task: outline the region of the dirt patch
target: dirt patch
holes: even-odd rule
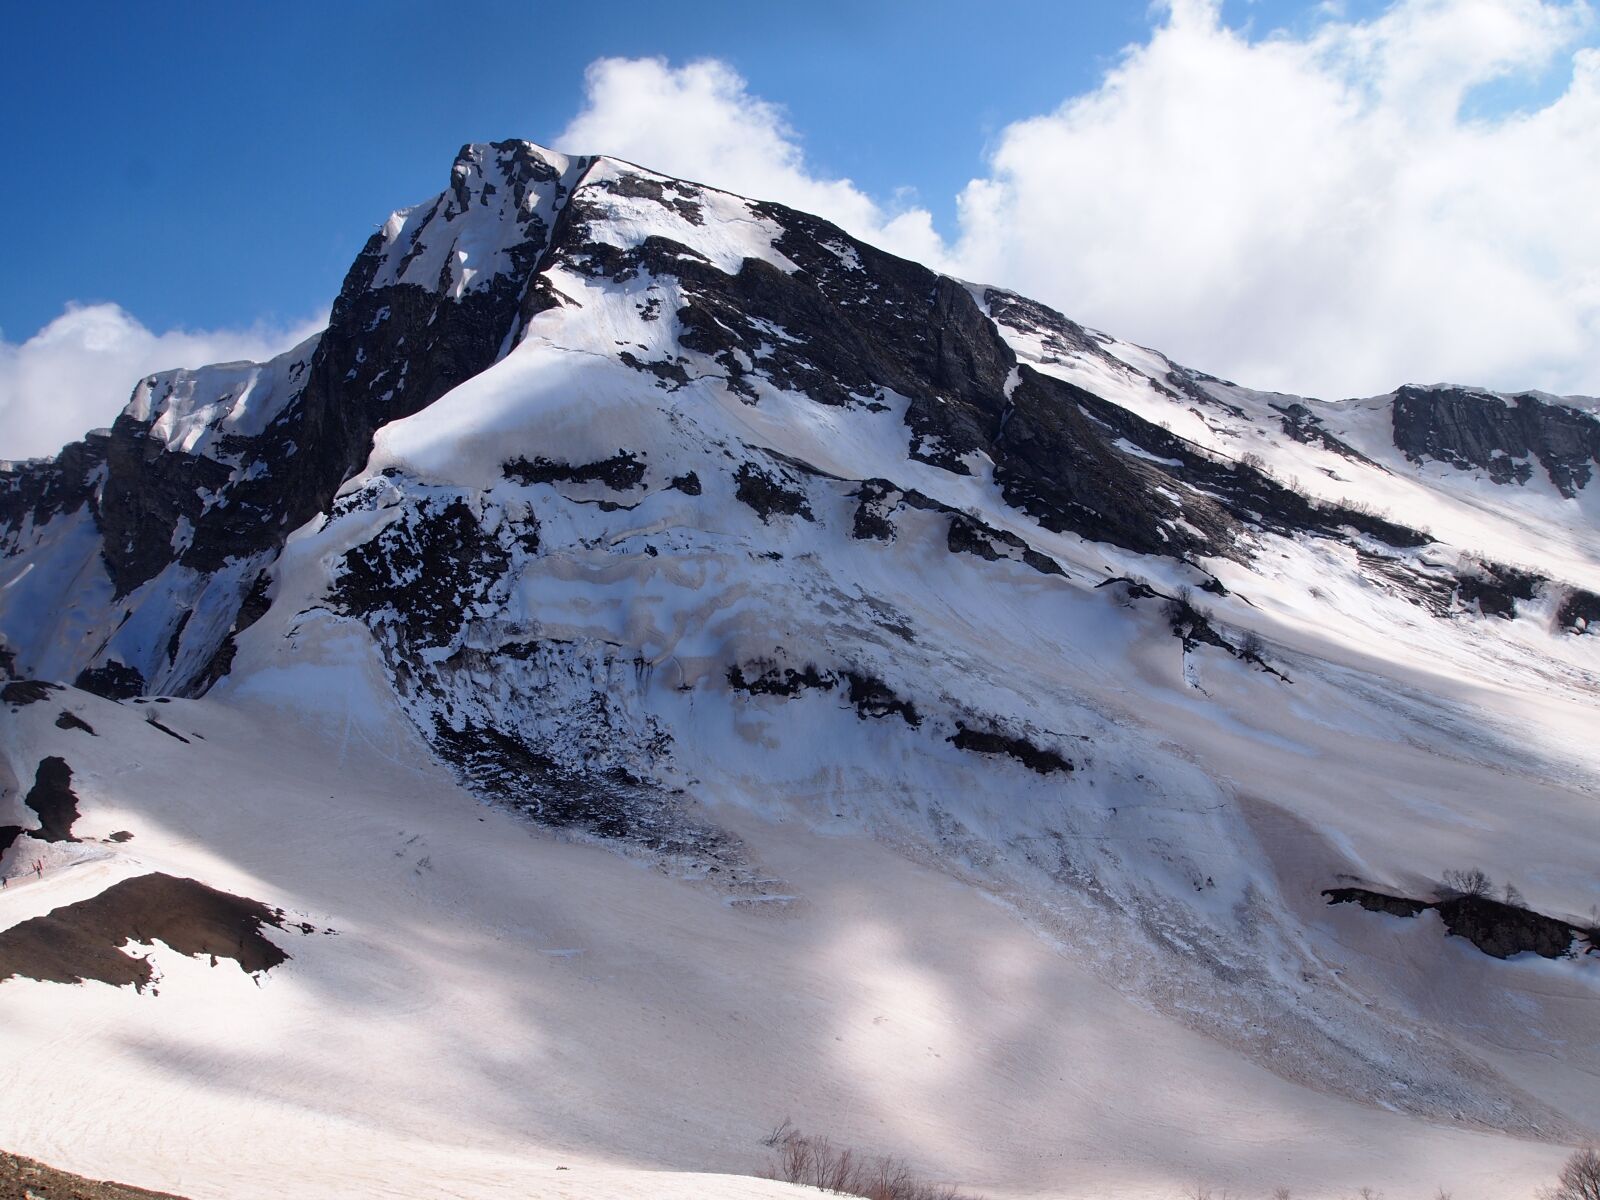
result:
[[[72,984],[93,980],[116,986],[131,985],[140,992],[153,981],[153,970],[148,960],[133,956],[121,948],[129,942],[148,944],[158,941],[186,956],[234,959],[247,974],[263,973],[290,957],[262,934],[263,926],[284,929],[284,914],[257,901],[215,890],[195,880],[153,873],[118,882],[90,899],[56,909],[0,932],[0,982],[15,977]]]
[[[52,690],[57,690],[57,686],[44,681],[32,680],[20,680],[7,683],[0,690],[0,701],[17,706],[21,706],[45,700]]]
[[[138,1200],[182,1200],[172,1194],[156,1192],[109,1181],[96,1181],[55,1169],[35,1160],[0,1151],[0,1200]]]
[[[55,726],[60,729],[77,730],[85,732],[92,736],[97,736],[95,731],[90,724],[69,710],[62,710],[54,722]]]

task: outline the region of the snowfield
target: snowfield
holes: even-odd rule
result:
[[[158,975],[149,989],[0,978],[0,1127],[5,1147],[69,1170],[194,1197],[779,1197],[804,1190],[752,1177],[773,1161],[761,1139],[783,1121],[988,1197],[1163,1197],[1200,1185],[1239,1194],[1530,1197],[1600,1125],[1600,958],[1580,934],[1600,923],[1599,582],[1600,423],[1559,402],[1439,388],[1326,404],[1211,380],[1001,291],[941,280],[808,217],[620,164],[507,143],[465,149],[446,193],[393,216],[358,259],[326,333],[276,361],[145,380],[107,445],[1,476],[0,637],[14,676],[79,685],[7,691],[1,713],[1,976],[11,930],[157,871],[283,910],[265,934],[290,960],[261,973],[134,939]],[[1477,866],[1575,934],[1569,955],[1492,957],[1430,909],[1410,918],[1326,901],[1325,888],[1433,900],[1446,871]],[[48,758],[70,767],[74,841],[55,836],[39,783]],[[118,487],[149,510],[119,526]]]

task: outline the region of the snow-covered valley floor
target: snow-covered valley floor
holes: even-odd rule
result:
[[[986,893],[860,835],[824,836],[797,823],[719,811],[794,901],[752,905],[593,845],[563,842],[465,794],[420,750],[403,721],[286,713],[258,704],[119,705],[72,691],[21,710],[17,760],[45,745],[71,753],[84,844],[62,847],[41,879],[14,878],[0,897],[0,926],[88,896],[120,876],[158,869],[263,900],[326,933],[273,933],[293,959],[258,979],[153,947],[160,993],[12,980],[0,993],[0,1125],[8,1141],[60,1167],[195,1197],[750,1197],[787,1194],[787,1186],[740,1178],[768,1161],[759,1140],[784,1118],[848,1145],[907,1156],[920,1170],[990,1196],[1175,1196],[1196,1179],[1241,1194],[1345,1195],[1366,1184],[1393,1196],[1523,1197],[1555,1170],[1561,1147],[1429,1123],[1290,1083],[1127,997],[1061,953]],[[1485,968],[1534,973],[1525,986],[1568,995],[1580,1021],[1594,1013],[1594,973],[1575,986],[1569,964],[1498,964],[1395,919],[1341,913],[1321,920],[1362,956],[1433,955],[1467,988]],[[66,742],[51,722],[67,706],[97,730]],[[1510,1049],[1526,1087],[1539,1057]],[[1552,1069],[1547,1083],[1560,1092],[1589,1084]],[[121,829],[135,836],[121,845],[93,842]],[[146,723],[152,712],[187,745]]]

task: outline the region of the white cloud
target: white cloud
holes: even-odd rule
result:
[[[310,321],[290,328],[258,324],[246,329],[154,333],[115,303],[69,304],[64,312],[28,339],[18,344],[0,339],[0,458],[15,459],[52,454],[90,429],[109,425],[127,401],[137,380],[156,371],[238,360],[264,360],[293,346],[322,327],[326,320]]]
[[[1082,319],[1255,386],[1334,395],[1362,394],[1440,378],[1557,390],[1600,390],[1600,71],[1600,51],[1575,49],[1587,11],[1529,0],[1409,0],[1366,23],[1328,22],[1306,37],[1249,40],[1222,24],[1211,2],[1177,0],[1149,43],[1129,51],[1094,92],[1003,131],[987,175],[961,195],[961,269],[1051,300]],[[1535,112],[1471,120],[1461,103],[1474,87],[1566,61],[1575,69],[1571,86],[1558,100]]]
[[[1600,108],[1600,50],[1582,48],[1593,21],[1588,5],[1530,0],[1400,0],[1375,19],[1350,22],[1329,6],[1308,33],[1251,35],[1225,25],[1214,0],[1171,0],[1146,43],[1128,49],[1092,92],[1067,99],[1057,111],[1011,124],[995,138],[985,173],[960,192],[956,236],[942,243],[924,210],[891,213],[851,183],[809,170],[793,129],[727,65],[705,61],[674,69],[660,60],[600,60],[589,69],[587,105],[557,141],[563,148],[611,153],[678,175],[815,211],[888,248],[962,275],[1015,287],[1090,323],[1252,385],[1333,396],[1374,393],[1408,381],[1450,380],[1562,391],[1600,391]],[[1571,74],[1563,94],[1532,110],[1473,117],[1462,103],[1480,86],[1545,72]]]
[[[700,60],[675,69],[662,59],[605,58],[593,62],[586,72],[586,106],[554,141],[556,147],[574,153],[600,153],[755,198],[776,200],[824,217],[892,252],[925,260],[936,260],[943,251],[928,212],[913,207],[890,212],[846,179],[824,179],[807,169],[797,136],[778,107],[750,94],[744,80],[730,67],[716,60]]]

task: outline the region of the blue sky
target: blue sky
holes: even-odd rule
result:
[[[12,340],[30,334],[72,301],[115,300],[151,327],[241,325],[262,317],[292,320],[327,305],[366,234],[391,210],[438,192],[462,142],[506,137],[553,138],[579,110],[586,64],[602,56],[718,57],[739,71],[756,94],[784,106],[816,169],[886,198],[908,187],[947,229],[958,189],[982,168],[984,146],[999,128],[1090,88],[1122,47],[1147,37],[1153,18],[1139,3],[1038,1],[988,6],[953,0],[875,3],[821,0],[789,6],[740,2],[583,4],[504,0],[446,6],[413,0],[289,3],[35,4],[10,8],[8,40],[31,53],[11,56],[0,83],[5,113],[0,148],[15,183],[0,195],[4,228],[27,230],[26,267],[0,277],[0,328]],[[1315,5],[1280,2],[1227,5],[1230,16],[1262,28],[1305,21]]]
[[[96,2],[10,6],[8,70],[0,74],[0,152],[10,169],[0,206],[8,241],[0,285],[0,456],[43,453],[113,416],[138,377],[152,370],[275,353],[315,328],[363,241],[391,210],[425,200],[443,187],[462,142],[522,136],[577,153],[611,153],[677,174],[820,212],[869,240],[963,277],[1007,285],[1199,368],[1266,388],[1338,398],[1440,380],[1600,394],[1600,24],[1591,0],[1024,0],[986,5],[940,0],[755,5],[718,0],[589,5],[518,0],[131,4]]]

